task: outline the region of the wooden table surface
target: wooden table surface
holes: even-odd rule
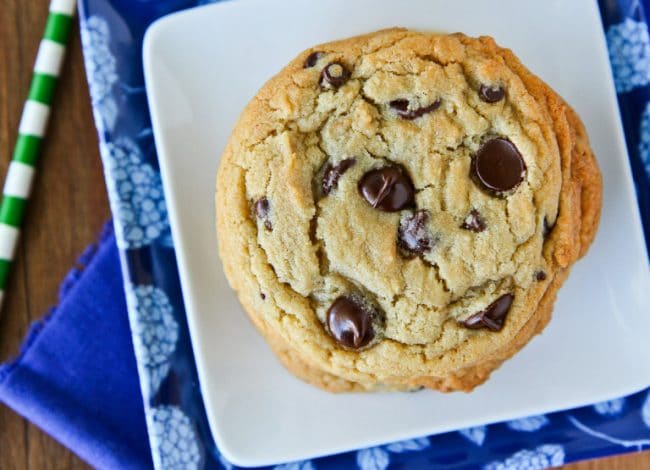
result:
[[[0,362],[16,355],[30,324],[57,302],[58,285],[83,249],[97,237],[104,221],[109,218],[109,211],[81,55],[79,35],[75,29],[53,108],[53,117],[43,151],[17,254],[0,319]],[[23,103],[27,93],[33,63],[46,17],[48,0],[2,0],[0,19],[0,177],[3,182],[11,155]],[[66,469],[89,468],[81,460],[50,437],[6,407],[0,404],[0,468],[25,469]],[[650,451],[567,466],[573,469],[650,469]]]

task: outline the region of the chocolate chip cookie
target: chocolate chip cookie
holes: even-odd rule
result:
[[[576,114],[553,90],[525,68],[510,50],[501,48],[489,37],[471,38],[461,34],[438,35],[393,29],[318,46],[302,53],[261,89],[242,113],[221,159],[216,197],[219,248],[226,274],[249,316],[287,368],[306,381],[333,391],[407,390],[427,387],[442,390],[471,390],[545,327],[549,320],[555,297],[573,262],[584,255],[595,234],[601,206],[601,177],[583,126]]]

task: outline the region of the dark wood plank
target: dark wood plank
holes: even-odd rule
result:
[[[48,137],[45,142],[15,264],[12,272],[4,310],[0,315],[0,361],[15,356],[30,325],[57,302],[58,285],[85,246],[94,241],[109,213],[85,79],[78,32],[74,32],[62,76],[61,85],[57,91]],[[5,0],[0,18],[0,145],[0,176],[4,178],[15,139],[22,106],[27,93],[33,62],[47,14],[48,0],[29,1]],[[88,468],[81,460],[50,437],[5,407],[0,405],[0,467],[20,469],[35,468],[41,469]]]
[[[28,211],[17,259],[12,272],[4,309],[0,316],[0,361],[16,355],[31,322],[38,320],[46,310],[57,302],[58,285],[85,246],[94,241],[109,213],[81,55],[78,32],[75,30],[62,76],[62,83],[57,93],[53,116]],[[15,139],[23,102],[26,96],[33,62],[46,16],[48,0],[4,0],[0,22],[0,143],[0,178],[4,178]],[[81,460],[50,437],[6,407],[0,405],[0,468],[25,469],[75,469],[88,468]],[[573,470],[634,469],[650,469],[650,451],[570,465],[566,467]]]
[[[650,470],[650,451],[643,451],[645,452],[634,453],[601,459],[582,462],[576,464],[564,466],[568,470]]]

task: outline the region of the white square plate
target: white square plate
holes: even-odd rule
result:
[[[174,14],[155,23],[146,34],[144,60],[149,101],[193,345],[210,426],[220,450],[232,462],[243,465],[262,465],[323,455],[387,442],[582,405],[634,392],[650,384],[650,348],[648,320],[650,309],[650,274],[599,13],[595,0],[549,1],[503,0],[497,3],[481,0],[318,0],[239,0]],[[604,176],[604,204],[599,234],[587,257],[576,266],[559,296],[549,328],[496,372],[488,382],[470,394],[425,392],[414,394],[332,395],[301,383],[282,368],[251,325],[226,282],[217,253],[214,226],[214,182],[220,154],[241,110],[264,82],[302,50],[315,44],[393,26],[494,36],[499,43],[510,48],[529,66],[572,104],[584,120]]]

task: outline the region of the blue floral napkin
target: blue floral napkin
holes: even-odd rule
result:
[[[111,206],[115,219],[115,236],[107,235],[83,272],[73,271],[70,282],[65,282],[60,306],[32,330],[17,361],[0,369],[0,400],[42,427],[89,462],[100,468],[139,468],[154,465],[159,468],[233,468],[219,452],[210,433],[203,406],[185,316],[146,99],[142,69],[141,49],[144,32],[149,24],[165,14],[209,2],[197,0],[80,0],[81,33],[92,101]],[[380,470],[387,468],[543,468],[577,460],[650,448],[650,388],[635,394],[586,407],[414,439],[282,466],[277,469],[352,468]],[[646,237],[650,241],[650,38],[644,12],[645,3],[638,0],[599,0]],[[123,279],[118,269],[120,261],[124,269]]]

